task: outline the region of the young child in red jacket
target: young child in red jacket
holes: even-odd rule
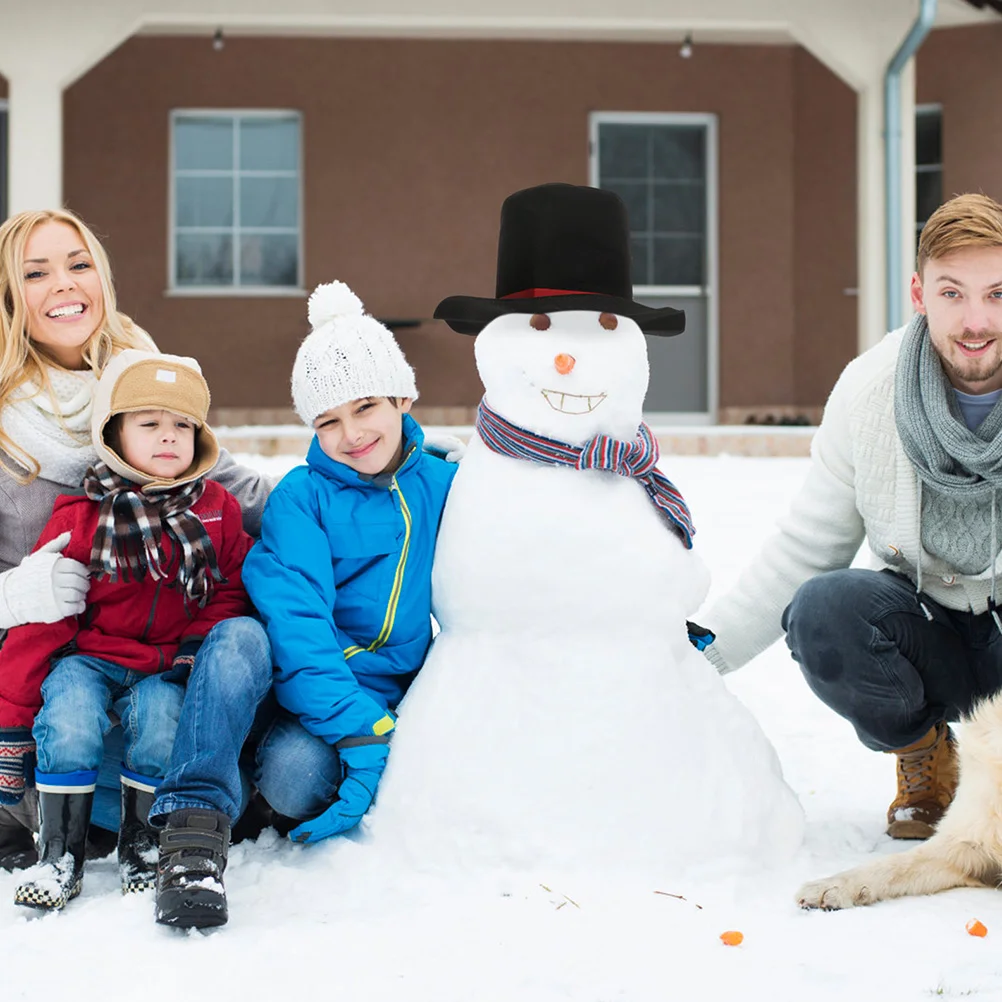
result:
[[[81,890],[86,834],[105,735],[117,714],[123,728],[122,815],[118,852],[123,892],[154,886],[158,839],[146,820],[156,787],[167,770],[187,677],[200,644],[214,623],[246,613],[248,603],[241,579],[241,564],[252,542],[242,528],[239,504],[222,486],[204,477],[218,459],[218,444],[206,422],[210,393],[194,359],[127,349],[109,362],[95,392],[92,430],[99,461],[87,471],[80,493],[60,496],[36,548],[68,534],[63,554],[89,566],[91,580],[85,612],[53,624],[31,624],[11,629],[0,650],[0,803],[17,803],[24,794],[26,765],[35,741],[40,822],[38,864],[26,872],[14,895],[16,904],[45,909],[61,908]]]

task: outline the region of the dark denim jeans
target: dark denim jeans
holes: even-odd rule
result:
[[[835,711],[852,723],[862,743],[873,750],[894,750],[915,742],[940,720],[956,720],[980,698],[1002,689],[1002,636],[989,612],[978,615],[944,608],[925,595],[919,597],[911,580],[890,571],[847,569],[818,575],[801,586],[782,616],[787,643],[812,690]]]
[[[254,618],[242,617],[221,622],[212,628],[199,650],[189,678],[168,770],[150,812],[151,823],[162,824],[170,812],[186,808],[200,808],[221,811],[234,823],[241,812],[245,795],[239,769],[239,757],[259,706],[271,687],[272,667],[270,647],[264,626]]]

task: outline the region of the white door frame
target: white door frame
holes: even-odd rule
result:
[[[599,186],[598,132],[600,124],[699,125],[706,127],[705,185],[706,189],[706,285],[699,286],[637,285],[634,290],[636,296],[706,296],[707,345],[707,411],[687,413],[667,412],[647,413],[646,420],[653,425],[687,425],[716,423],[719,404],[719,339],[718,228],[718,158],[717,115],[712,113],[632,112],[601,111],[589,113],[589,185]]]

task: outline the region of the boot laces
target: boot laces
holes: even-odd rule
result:
[[[944,744],[948,739],[944,733],[937,733],[936,739],[928,747],[897,754],[898,776],[901,791],[909,800],[922,793],[934,794],[937,776],[937,768]]]

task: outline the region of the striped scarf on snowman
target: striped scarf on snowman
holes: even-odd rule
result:
[[[492,451],[508,457],[553,465],[570,466],[580,470],[603,470],[638,480],[659,512],[680,537],[686,548],[692,548],[692,537],[695,531],[689,510],[680,492],[656,467],[660,450],[650,428],[644,423],[640,424],[636,438],[630,442],[600,434],[581,446],[575,446],[531,432],[512,423],[490,408],[484,397],[478,408],[476,428],[482,440]]]

